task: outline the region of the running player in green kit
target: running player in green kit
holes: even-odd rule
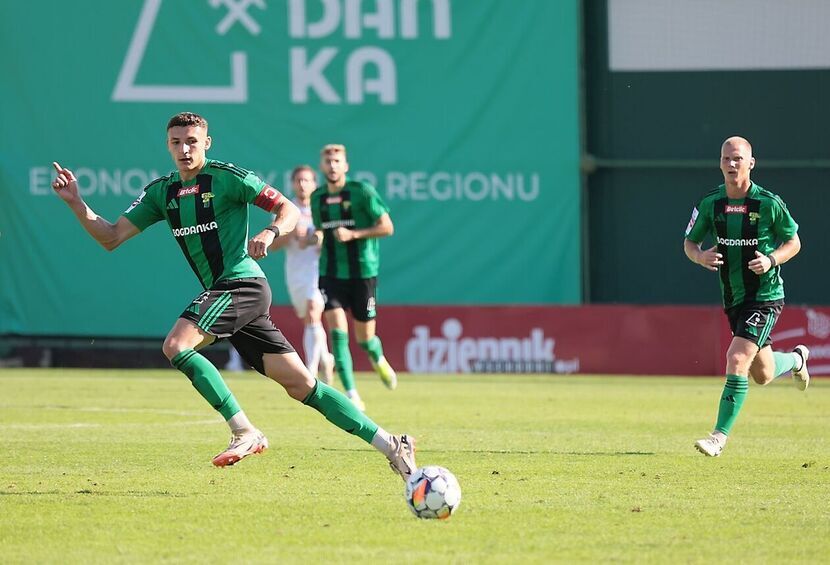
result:
[[[693,212],[685,235],[684,250],[691,261],[719,274],[724,307],[733,335],[727,354],[725,387],[721,397],[715,429],[709,436],[696,442],[695,449],[708,456],[719,456],[747,395],[749,376],[758,384],[764,385],[791,371],[795,386],[803,392],[809,384],[807,365],[810,350],[804,345],[797,345],[793,352],[772,351],[770,334],[784,306],[784,293],[780,267],[800,251],[801,245],[797,232],[798,227],[781,198],[750,181],[750,171],[755,164],[750,143],[742,137],[730,137],[722,144],[720,164],[725,183],[704,196]],[[703,251],[701,244],[708,235],[715,246]]]
[[[231,164],[205,158],[211,143],[206,119],[189,111],[172,116],[167,127],[167,146],[177,170],[150,183],[136,200],[114,224],[93,212],[81,198],[73,171],[54,163],[57,174],[52,187],[77,217],[84,229],[107,250],[112,250],[155,223],[164,221],[204,289],[188,304],[168,334],[161,349],[174,367],[185,374],[202,397],[226,420],[232,435],[229,446],[212,460],[217,467],[231,466],[246,456],[264,451],[269,446],[266,437],[250,422],[214,365],[197,350],[227,337],[248,363],[262,374],[282,385],[291,397],[319,411],[334,425],[364,440],[386,456],[392,468],[405,479],[415,470],[414,441],[409,435],[392,436],[359,411],[343,394],[312,377],[295,351],[270,319],[271,291],[264,274],[255,260],[265,257],[269,246],[280,233],[292,232],[300,214],[297,207],[275,189],[250,172]],[[275,215],[272,222],[248,241],[248,205],[253,204]]]
[[[376,290],[379,267],[379,238],[392,235],[394,228],[388,208],[375,189],[369,184],[348,179],[346,174],[349,170],[345,145],[329,144],[321,149],[321,169],[326,179],[326,185],[317,189],[311,196],[312,217],[315,227],[323,233],[319,267],[319,285],[325,301],[324,316],[330,331],[335,365],[347,395],[361,411],[366,408],[354,384],[353,363],[349,348],[348,325],[345,310],[350,309],[354,321],[355,335],[361,348],[365,350],[373,367],[388,388],[393,390],[397,384],[396,373],[384,356],[381,340],[376,334]]]

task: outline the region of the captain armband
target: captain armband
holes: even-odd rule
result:
[[[261,208],[267,212],[271,212],[276,205],[282,198],[282,194],[276,189],[267,184],[254,201],[254,205]]]

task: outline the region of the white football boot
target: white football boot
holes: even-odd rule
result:
[[[268,439],[258,429],[251,432],[233,435],[227,448],[222,452],[214,457],[212,461],[213,465],[220,467],[232,466],[249,455],[261,453],[269,447]]]
[[[723,441],[711,433],[710,436],[696,441],[694,445],[697,450],[707,456],[714,457],[719,457],[725,444],[725,435]]]
[[[417,466],[415,460],[415,438],[405,434],[398,436],[391,436],[395,444],[395,448],[391,454],[387,455],[390,467],[406,481],[417,470]]]
[[[804,391],[809,387],[810,377],[807,367],[810,351],[806,346],[800,344],[795,347],[793,351],[799,355],[801,359],[801,365],[798,370],[794,369],[792,371],[792,378],[795,385],[800,391]]]

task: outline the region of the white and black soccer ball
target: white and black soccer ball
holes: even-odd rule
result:
[[[455,476],[445,468],[437,466],[427,466],[419,468],[406,482],[406,500],[410,509],[418,518],[427,519],[447,519],[455,512],[461,502],[461,488]]]

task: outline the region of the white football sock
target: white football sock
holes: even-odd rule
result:
[[[372,437],[371,445],[386,456],[391,455],[395,449],[396,445],[391,435],[382,428],[378,427],[376,434]]]
[[[227,423],[234,434],[252,431],[255,429],[253,425],[242,410],[241,410],[227,420]]]
[[[322,355],[328,353],[326,342],[326,334],[321,323],[315,323],[304,326],[303,344],[305,355],[306,365],[311,375],[316,377],[318,373],[319,363]]]

